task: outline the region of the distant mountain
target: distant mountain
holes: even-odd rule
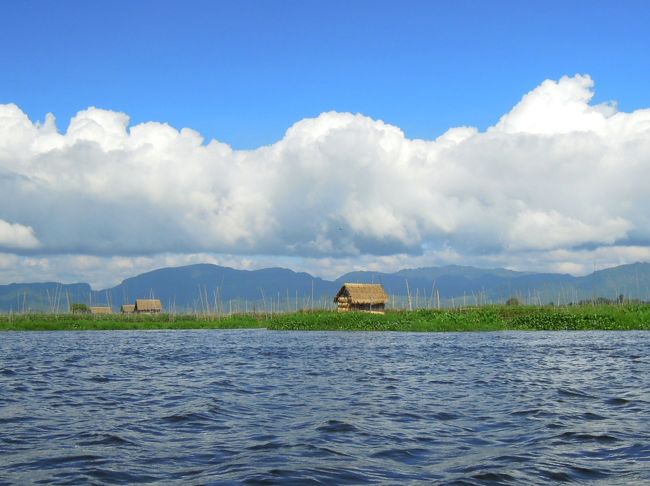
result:
[[[340,286],[346,282],[368,282],[383,283],[394,305],[406,306],[410,295],[412,305],[425,306],[437,305],[438,300],[444,305],[502,302],[513,296],[530,303],[567,303],[600,296],[614,299],[621,294],[628,298],[650,300],[650,263],[635,263],[598,271],[583,277],[576,277],[566,274],[518,272],[501,268],[485,269],[458,265],[400,270],[394,273],[370,272],[351,272],[331,281],[281,268],[272,268],[249,271],[208,264],[159,269],[129,278],[113,288],[93,292],[88,284],[33,283],[0,285],[0,312],[34,310],[46,311],[67,309],[68,301],[103,305],[110,304],[117,310],[122,303],[132,303],[134,299],[154,297],[161,299],[165,308],[180,311],[230,311],[305,308],[327,306]]]
[[[49,283],[32,283],[0,285],[0,311],[7,312],[48,311],[54,312],[59,310],[64,311],[68,309],[68,302],[88,302],[93,292],[89,284],[83,283],[71,284]]]
[[[279,298],[280,307],[286,308],[288,301],[294,309],[298,300],[298,307],[306,306],[305,302],[311,299],[313,286],[314,301],[333,294],[336,290],[336,284],[303,272],[299,273],[284,268],[273,268],[258,270],[236,270],[231,268],[209,264],[198,264],[189,266],[159,269],[124,280],[120,285],[108,290],[112,298],[112,304],[117,307],[124,303],[132,303],[135,298],[145,298],[153,296],[162,300],[164,307],[187,311],[230,306],[230,301],[236,301],[237,305],[250,303],[251,306],[264,306],[272,301],[276,306]]]
[[[486,276],[494,276],[507,278],[520,276],[531,275],[531,272],[520,272],[499,268],[486,269],[469,266],[451,265],[439,267],[428,267],[412,269],[403,269],[394,274],[409,278],[425,277],[430,278],[436,278],[442,276],[459,276],[469,278],[478,278]]]
[[[471,295],[484,294],[494,300],[505,298],[527,289],[551,283],[566,282],[574,278],[569,275],[555,274],[536,274],[525,272],[517,272],[500,268],[494,269],[483,269],[466,266],[451,265],[451,266],[410,269],[401,270],[391,274],[366,272],[357,272],[349,273],[339,278],[336,282],[349,281],[366,283],[375,282],[382,283],[390,294],[407,295],[407,282],[409,293],[428,296],[437,291],[442,299]]]
[[[612,296],[622,294],[626,296],[632,296],[644,300],[650,300],[650,263],[636,263],[632,264],[628,264],[597,271],[587,276],[578,278],[578,282],[582,290],[592,295],[603,295]]]
[[[598,271],[584,277],[576,277],[566,274],[518,272],[502,269],[483,269],[461,266],[450,266],[401,270],[391,274],[375,272],[353,272],[340,277],[337,282],[349,281],[367,283],[375,282],[383,284],[389,294],[396,295],[407,295],[407,286],[411,296],[418,295],[430,299],[434,293],[444,300],[461,299],[471,302],[481,301],[500,302],[514,296],[525,302],[547,303],[551,302],[560,303],[574,302],[600,296],[613,299],[622,294],[627,298],[650,300],[650,263],[634,263]]]

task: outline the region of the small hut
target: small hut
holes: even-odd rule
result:
[[[121,306],[120,310],[122,314],[131,314],[135,312],[135,305],[133,304],[125,304]]]
[[[112,308],[109,306],[89,306],[88,309],[91,314],[112,314]]]
[[[357,311],[380,313],[384,313],[385,308],[385,304],[388,300],[388,296],[383,288],[381,284],[345,283],[338,292],[333,300],[338,306],[338,312]]]
[[[160,299],[136,299],[133,312],[138,313],[158,313],[162,312],[162,305]]]

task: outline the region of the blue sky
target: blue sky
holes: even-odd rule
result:
[[[544,79],[587,72],[597,83],[595,102],[616,99],[622,111],[650,105],[650,4],[646,1],[485,2],[481,1],[207,1],[167,2],[163,1],[57,2],[27,0],[1,3],[2,27],[0,31],[0,103],[15,103],[34,120],[42,120],[47,112],[55,113],[61,131],[76,112],[91,106],[129,113],[133,124],[151,120],[165,121],[178,128],[189,127],[238,148],[254,148],[280,140],[286,129],[298,120],[331,110],[359,113],[399,126],[411,138],[433,139],[451,126],[470,125],[484,130]]]

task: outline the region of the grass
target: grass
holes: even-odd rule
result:
[[[270,320],[266,326],[271,329],[286,330],[319,330],[437,332],[492,331],[515,330],[643,330],[650,329],[650,305],[592,306],[585,305],[568,307],[496,306],[474,307],[465,309],[421,310],[409,312],[388,312],[383,315],[376,314],[320,312],[314,313],[298,313],[279,316]]]
[[[0,330],[47,330],[208,329],[266,328],[273,330],[314,330],[362,331],[443,332],[526,330],[650,330],[650,304],[629,304],[625,305],[586,305],[563,307],[506,306],[502,305],[453,309],[405,311],[390,311],[385,314],[341,313],[330,311],[299,312],[272,316],[238,314],[222,318],[188,315],[135,315],[23,314],[0,314]]]
[[[116,314],[110,315],[58,314],[34,313],[32,314],[0,314],[0,331],[5,330],[45,331],[52,330],[153,330],[176,329],[221,329],[260,328],[264,327],[261,316],[241,315],[219,318],[208,318],[191,315],[173,315],[169,314],[149,315],[126,315]]]

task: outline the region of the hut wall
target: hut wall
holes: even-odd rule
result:
[[[336,303],[338,312],[345,312],[354,311],[378,313],[384,313],[385,303],[389,298],[380,284],[345,283],[338,292],[334,299],[334,303]]]
[[[339,302],[337,306],[337,311],[340,312],[346,312],[350,311],[350,304],[346,302],[346,303]]]
[[[374,312],[384,312],[385,308],[385,304],[380,304],[352,304],[349,309],[355,311]]]
[[[162,305],[159,299],[137,299],[134,308],[134,313],[146,313],[144,314],[161,313],[162,311]]]
[[[342,303],[338,303],[337,308],[337,312],[349,312],[351,311],[385,313],[385,304],[356,304]]]
[[[88,308],[91,314],[112,314],[112,308],[107,306],[92,306]]]

